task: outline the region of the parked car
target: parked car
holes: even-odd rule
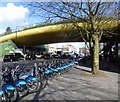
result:
[[[68,58],[72,58],[72,56],[67,52],[68,53],[63,53],[61,56],[61,58],[65,59]]]
[[[32,60],[36,59],[36,56],[33,54],[27,54],[25,58],[27,60]]]
[[[8,55],[4,55],[3,61],[6,62],[10,62],[10,56]]]
[[[61,57],[60,54],[53,54],[53,56],[52,54],[53,58],[60,58]]]
[[[15,55],[11,54],[12,55],[7,54],[9,55],[5,55],[3,59],[4,62],[12,62],[16,60]]]
[[[15,61],[24,60],[24,56],[19,53],[11,53],[6,55],[5,55],[3,59],[4,62],[11,62]]]
[[[22,60],[24,60],[24,56],[20,53],[15,53],[15,57],[17,61]]]
[[[44,55],[35,55],[37,59],[41,59],[43,56]]]
[[[50,59],[54,57],[50,54],[48,53],[45,54],[43,54],[42,58],[46,59]]]

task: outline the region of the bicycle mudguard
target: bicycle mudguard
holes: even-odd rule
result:
[[[76,62],[73,63],[78,64],[77,60]]]
[[[12,85],[8,84],[6,84],[2,86],[2,90],[15,90],[15,89]]]
[[[67,66],[65,66],[67,65],[63,66],[64,70]]]
[[[24,85],[28,84],[23,80],[18,80],[15,84],[15,86]]]
[[[70,65],[71,64],[68,64],[68,68]]]
[[[27,82],[32,81],[30,80],[34,81],[38,79],[37,78],[33,76],[29,76],[24,80]]]
[[[59,70],[62,68],[60,67],[56,68]]]
[[[73,63],[68,64],[71,66],[72,64]]]
[[[57,72],[59,70],[55,69],[51,68],[53,69],[50,70]]]
[[[52,70],[47,70],[45,73],[45,74],[49,74],[53,72]]]
[[[61,68],[62,69],[64,69],[63,65]]]
[[[19,77],[19,79],[25,79],[30,75],[26,74],[21,74]]]
[[[0,96],[2,96],[3,92],[4,91],[0,90]]]
[[[68,68],[68,65],[65,65],[65,68]]]

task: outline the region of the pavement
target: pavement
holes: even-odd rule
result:
[[[100,70],[100,71],[105,74],[101,74],[101,76],[96,76],[92,75],[89,73],[90,69],[89,67],[82,66],[78,66],[78,64],[76,67],[72,68],[66,73],[59,75],[52,79],[47,81],[47,82],[43,88],[38,90],[38,92],[30,93],[27,95],[21,98],[20,99],[19,101],[29,100],[33,101],[34,100],[120,100],[118,96],[120,96],[119,91],[119,85],[120,81],[118,80],[119,74],[119,73],[112,72],[108,71]]]
[[[2,63],[3,60],[1,56],[0,58],[0,75],[1,75]]]
[[[2,61],[2,57],[0,57],[0,63]]]
[[[3,59],[4,58],[0,57],[0,63],[2,63]]]
[[[49,80],[44,88],[45,89],[39,90],[39,91],[28,95],[20,99],[22,100],[19,101],[28,100],[32,100],[30,101],[37,100],[118,100],[119,96],[118,98],[118,73],[113,73],[111,72],[101,71],[106,75],[102,76],[85,75],[81,74],[84,72],[81,70],[85,68],[85,67],[80,66],[76,66],[78,67],[72,69],[68,72],[64,74],[60,75],[59,75],[55,78],[51,80]],[[86,66],[86,70],[87,69],[90,69],[88,68]]]

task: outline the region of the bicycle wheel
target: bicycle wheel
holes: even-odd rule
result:
[[[32,92],[38,91],[39,87],[40,89],[41,84],[42,83],[38,82],[38,80],[30,80],[27,84],[28,88],[29,86],[29,91]]]

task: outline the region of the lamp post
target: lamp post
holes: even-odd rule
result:
[[[16,41],[17,39],[17,32],[18,26],[16,26]]]
[[[18,26],[16,26],[16,32],[15,41],[17,44],[17,34]],[[14,52],[16,48],[16,44],[14,50]]]

